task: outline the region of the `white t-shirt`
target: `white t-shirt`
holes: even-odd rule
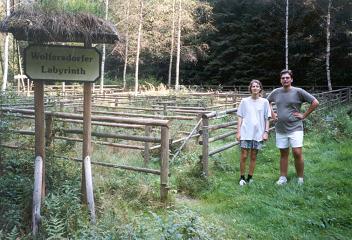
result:
[[[265,123],[267,119],[271,117],[271,112],[268,100],[260,97],[254,100],[252,97],[248,97],[241,100],[240,104],[237,111],[237,115],[242,118],[242,122],[240,132],[240,140],[248,140],[263,141],[262,136],[265,131]]]

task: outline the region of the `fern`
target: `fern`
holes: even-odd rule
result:
[[[48,215],[44,217],[43,225],[44,229],[44,230],[49,238],[53,239],[62,237],[65,233],[65,220],[59,216],[61,206],[61,202],[59,197],[53,194],[50,194],[46,200],[45,202],[46,208]]]
[[[51,215],[46,224],[46,228],[48,236],[48,239],[58,239],[62,238],[65,232],[65,223],[63,219],[59,218],[59,217],[56,213],[55,215]]]
[[[16,226],[14,226],[11,231],[12,232],[7,233],[5,237],[6,240],[14,240],[18,239],[19,235],[19,232]]]

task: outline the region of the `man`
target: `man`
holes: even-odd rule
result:
[[[304,180],[304,162],[302,150],[303,144],[303,120],[318,107],[319,103],[317,99],[309,93],[302,89],[294,87],[291,85],[293,81],[293,75],[291,70],[282,70],[280,76],[282,87],[272,91],[267,98],[270,104],[273,119],[277,121],[275,125],[276,139],[276,145],[280,150],[280,177],[276,184],[283,185],[287,183],[289,148],[291,147],[295,162],[296,173],[298,178],[298,184],[303,184]],[[305,102],[311,103],[307,111],[303,113],[300,112],[301,106]],[[277,114],[274,113],[272,107],[272,102],[276,102]]]

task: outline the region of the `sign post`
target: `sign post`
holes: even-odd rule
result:
[[[91,47],[91,44],[85,44],[85,47],[80,47],[49,45],[30,45],[25,49],[24,56],[24,70],[28,78],[35,81],[34,97],[35,101],[35,154],[36,158],[35,165],[35,183],[33,195],[32,227],[34,235],[36,235],[40,221],[40,208],[42,200],[45,195],[45,129],[44,124],[45,120],[44,107],[44,82],[58,81],[65,82],[84,82],[84,88],[83,122],[82,177],[81,187],[82,195],[82,199],[88,206],[92,223],[95,223],[95,211],[93,189],[92,175],[90,158],[91,152],[91,112],[92,84],[101,76],[101,55],[96,49]]]

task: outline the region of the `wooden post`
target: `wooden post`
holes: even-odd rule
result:
[[[167,127],[161,127],[161,169],[160,182],[161,184],[160,189],[160,193],[161,201],[164,202],[167,200],[168,196],[168,182],[169,162],[169,128]]]
[[[20,90],[20,78],[18,78],[17,81],[17,93],[19,96]]]
[[[143,152],[144,158],[144,166],[147,166],[148,162],[149,164],[150,156],[150,144],[149,142],[145,142],[144,145],[144,154]],[[145,126],[145,133],[146,137],[149,137],[151,132],[151,126]]]
[[[65,82],[62,82],[62,95],[65,96],[66,95],[65,92]]]
[[[53,136],[52,131],[52,125],[53,119],[52,115],[48,114],[46,114],[45,117],[45,132],[46,144],[45,144],[47,147],[51,145]]]
[[[60,102],[60,107],[59,111],[62,112],[64,111],[64,102]]]
[[[35,159],[34,183],[33,197],[32,214],[32,228],[33,234],[35,237],[38,232],[39,226],[41,219],[40,211],[41,209],[41,204],[42,182],[43,159],[39,156],[38,155]]]
[[[166,116],[167,116],[167,105],[165,102],[163,105],[163,115]]]
[[[43,161],[43,178],[42,195],[44,198],[45,194],[45,162],[44,164],[45,158],[45,124],[44,103],[44,85],[43,81],[36,81],[35,86],[35,92],[34,96],[35,106],[35,154],[36,158],[38,156],[42,157]]]
[[[209,124],[209,120],[207,116],[203,114],[202,119],[202,173],[206,178],[208,175],[208,159],[209,149],[208,145],[209,137],[209,132],[208,128]]]
[[[31,86],[30,81],[27,77],[27,96],[30,96],[30,84]]]
[[[91,151],[91,111],[92,87],[92,83],[84,83],[84,93],[83,116],[83,146],[82,155],[83,159],[82,166],[82,179],[81,184],[82,202],[88,205],[89,210],[91,219],[90,219],[93,224],[96,222],[94,205],[93,188],[92,180],[90,159]],[[92,186],[88,188],[87,186]]]
[[[118,107],[118,103],[119,101],[117,97],[115,100],[115,107]]]
[[[41,202],[45,195],[45,165],[44,161],[45,157],[45,144],[44,117],[44,85],[43,81],[37,81],[35,84],[34,98],[35,106],[35,157],[36,155],[35,164],[35,184],[33,194],[32,224],[33,235],[36,235],[38,231],[40,218],[40,206]]]
[[[90,156],[86,156],[83,162],[84,168],[85,180],[86,178],[85,185],[87,197],[86,199],[88,207],[90,214],[91,221],[94,225],[96,221],[95,211],[95,207],[93,189],[93,182],[91,168],[91,163]]]
[[[198,134],[200,129],[202,126],[202,122],[197,126],[196,133]],[[198,145],[199,143],[200,134],[199,136],[195,137],[195,144]],[[198,124],[199,120],[200,122],[201,116],[198,115],[196,120]]]

